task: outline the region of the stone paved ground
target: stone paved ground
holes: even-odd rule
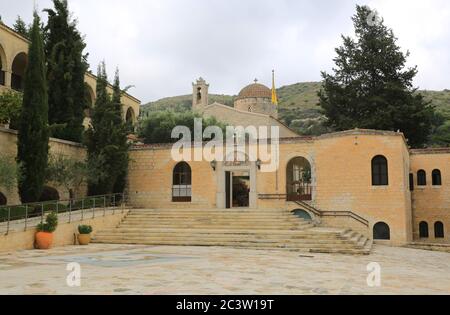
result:
[[[318,254],[303,254],[284,251],[248,250],[224,248],[129,246],[117,245],[91,245],[87,247],[66,247],[53,249],[49,251],[22,251],[6,254],[0,254],[0,294],[227,294],[450,294],[450,253],[435,252],[411,249],[375,246],[373,255],[367,256],[357,256]],[[378,288],[368,288],[366,281],[368,274],[366,267],[369,262],[378,262],[382,269],[382,285]],[[78,262],[81,266],[82,283],[80,288],[69,288],[66,283],[66,278],[69,273],[65,268],[69,262]]]

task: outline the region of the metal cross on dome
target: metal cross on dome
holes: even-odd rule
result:
[[[254,81],[255,83],[255,85],[258,81],[258,80],[256,77]]]

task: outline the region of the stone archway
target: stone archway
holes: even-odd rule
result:
[[[288,201],[303,201],[312,200],[312,170],[310,162],[304,157],[299,156],[291,159],[288,163],[286,167],[286,192]]]
[[[11,88],[19,91],[23,90],[24,80],[25,73],[28,61],[28,57],[26,53],[22,52],[18,54],[17,54],[14,59],[12,65],[11,84]]]
[[[1,44],[0,45],[0,85],[6,86],[6,71],[8,70],[7,63],[6,55],[3,48]]]
[[[92,87],[87,83],[85,83],[85,103],[86,107],[84,111],[84,114],[86,118],[90,118],[92,110],[95,104],[95,93]]]
[[[44,186],[44,188],[40,198],[40,202],[53,201],[55,201],[60,200],[60,196],[58,190],[52,187],[48,186]]]
[[[132,107],[129,107],[127,110],[125,118],[125,120],[128,124],[133,125],[134,125],[136,118],[135,113]]]

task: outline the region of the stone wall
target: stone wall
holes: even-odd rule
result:
[[[286,166],[293,157],[305,157],[311,163],[313,182],[312,205],[321,210],[328,211],[351,211],[369,221],[369,228],[363,228],[366,235],[371,235],[373,226],[379,222],[386,222],[390,227],[392,244],[404,244],[412,240],[411,205],[409,187],[409,154],[403,135],[399,133],[354,130],[315,138],[282,139],[280,145],[280,162],[278,171],[267,173],[256,171],[256,194],[286,194]],[[218,168],[214,172],[209,162],[189,162],[192,170],[193,203],[171,203],[172,172],[176,162],[171,159],[171,145],[164,146],[147,146],[135,147],[131,152],[132,163],[130,167],[129,182],[130,198],[135,206],[145,207],[168,208],[180,207],[187,208],[198,208],[217,207],[217,193],[224,183],[218,182]],[[389,185],[380,187],[371,186],[371,160],[378,155],[384,155],[388,159]],[[276,208],[283,209],[286,205],[281,201],[270,201],[257,199],[257,208]]]
[[[87,225],[91,225],[93,228],[92,236],[95,236],[95,232],[102,229],[114,228],[120,223],[128,211],[126,211],[112,215],[103,216],[92,219],[85,220],[81,222],[79,221],[68,223],[59,224],[56,231],[54,233],[54,238],[53,247],[69,245],[77,245],[76,235],[78,235],[78,227],[80,224]],[[0,235],[0,252],[4,252],[20,250],[33,249],[34,247],[34,243],[36,230],[34,228],[26,231],[15,232],[11,232],[7,235]]]
[[[413,150],[411,156],[411,173],[414,177],[414,189],[412,194],[413,206],[413,210],[412,214],[413,220],[413,232],[414,240],[418,240],[426,242],[446,243],[450,243],[450,149],[445,150]],[[427,222],[429,227],[429,237],[420,239],[419,234],[419,225],[422,221]],[[442,186],[432,186],[432,172],[436,169],[441,170]],[[435,238],[434,224],[439,221],[444,224],[444,238]],[[422,170],[426,171],[427,182],[427,186],[418,186],[417,181],[417,171]]]
[[[52,154],[62,155],[82,160],[84,160],[86,156],[86,149],[80,144],[68,141],[51,138],[49,142],[50,152]],[[0,152],[5,155],[15,159],[17,152],[17,131],[3,128],[0,127]],[[20,204],[20,200],[17,189],[8,192],[3,188],[0,187],[0,192],[6,196],[9,205]],[[69,199],[68,193],[64,187],[55,187],[50,184],[49,186],[51,186],[58,190],[61,199]],[[84,195],[86,191],[86,187],[81,187],[81,191],[77,192],[79,196]]]

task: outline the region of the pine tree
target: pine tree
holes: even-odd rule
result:
[[[355,128],[362,128],[383,130],[402,131],[409,140],[409,144],[413,146],[421,146],[426,143],[431,132],[434,109],[413,87],[413,80],[417,73],[417,67],[404,69],[409,52],[404,54],[396,43],[397,39],[394,35],[392,30],[386,27],[383,20],[371,21],[372,10],[366,6],[356,6],[357,12],[352,19],[354,23],[356,39],[342,35],[343,45],[336,49],[337,56],[334,60],[336,66],[333,70],[333,76],[323,71],[323,89],[319,92],[320,104],[328,119],[328,125],[336,130],[345,130]]]
[[[13,25],[13,29],[18,33],[27,38],[29,37],[29,29],[26,24],[19,15],[17,18],[15,24]]]
[[[87,163],[93,174],[89,180],[89,195],[95,195],[108,194],[114,192],[122,192],[125,187],[125,179],[127,174],[128,162],[128,150],[126,126],[122,118],[122,112],[120,100],[122,91],[120,90],[118,72],[116,75],[113,94],[111,98],[107,91],[108,82],[104,62],[98,67],[97,82],[97,96],[95,106],[92,113],[92,119],[90,128],[85,132],[85,142],[88,153]]]
[[[55,11],[51,9],[44,10],[48,13],[48,20],[45,30],[45,49],[48,59],[49,109],[49,124],[53,125],[52,132],[52,136],[57,138],[79,142],[82,140],[84,114],[84,110],[87,106],[85,95],[84,75],[88,68],[86,58],[83,54],[86,45],[76,27],[76,21],[70,20],[70,14],[68,9],[67,0],[53,0]]]
[[[18,184],[20,198],[23,203],[38,201],[43,190],[48,158],[48,143],[49,139],[48,118],[48,103],[46,74],[45,57],[43,45],[43,40],[40,27],[40,20],[36,12],[34,14],[34,20],[30,35],[31,43],[29,47],[28,58],[28,65],[25,74],[24,82],[23,103],[21,114],[18,139],[18,151],[17,158],[20,168],[20,174]]]

